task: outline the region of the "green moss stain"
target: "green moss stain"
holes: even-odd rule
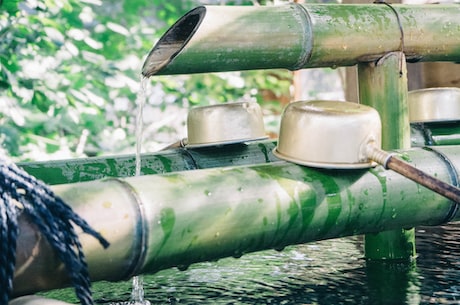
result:
[[[276,214],[277,218],[276,225],[276,231],[279,232],[280,228],[280,226],[282,218],[281,201],[279,197],[277,195],[276,202]]]
[[[347,232],[354,232],[355,223],[352,220],[353,215],[352,210],[353,212],[353,207],[355,204],[355,199],[352,192],[348,189],[346,191],[350,211],[347,219],[344,230]],[[359,211],[360,213],[363,209],[362,202],[361,205],[359,207]],[[359,214],[358,213],[357,218],[359,218]],[[366,189],[365,192],[367,191]]]
[[[165,208],[160,211],[160,218],[159,223],[163,231],[163,236],[164,234],[163,241],[161,247],[162,248],[171,236],[175,223],[176,219],[174,209],[170,208]]]
[[[160,155],[157,156],[157,157],[159,161],[160,161],[163,166],[165,172],[172,172],[172,160],[168,158],[164,157]]]
[[[292,227],[298,218],[300,213],[300,210],[298,205],[299,204],[294,201],[291,201],[287,210],[289,217],[289,221],[288,230]]]
[[[378,180],[381,186],[382,190],[382,197],[383,201],[382,210],[380,214],[376,220],[380,220],[383,217],[387,201],[387,196],[388,198],[387,191],[387,178],[385,174],[385,171],[379,167],[370,170],[370,171]]]
[[[410,163],[412,161],[410,157],[407,153],[402,153],[398,155],[402,160]]]
[[[311,179],[313,184],[319,184],[318,186],[324,190],[324,197],[316,199],[326,203],[328,208],[328,214],[325,220],[323,228],[320,230],[319,234],[321,235],[325,234],[333,228],[336,224],[338,218],[342,210],[341,190],[334,178],[330,176],[339,172],[335,172],[327,170],[323,171],[320,170],[316,171],[311,171],[309,174],[309,179]]]
[[[317,196],[315,192],[311,191],[312,192],[301,192],[298,199],[300,203],[301,209],[302,228],[302,232],[306,230],[310,224],[313,218],[315,211],[317,199]]]
[[[265,160],[266,163],[269,163],[270,161],[270,160],[267,148],[263,143],[259,143],[258,146],[259,147],[261,152],[263,153]]]

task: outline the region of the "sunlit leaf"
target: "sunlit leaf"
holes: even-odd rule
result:
[[[12,15],[16,14],[19,10],[18,7],[18,3],[21,1],[19,0],[2,0],[4,1],[0,1],[0,14],[2,10],[6,11],[8,14]]]
[[[52,102],[51,101],[47,99],[46,95],[43,92],[36,90],[35,89],[32,100],[32,104],[36,106],[39,110],[43,112],[47,112]]]
[[[109,22],[106,24],[108,28],[114,32],[115,32],[122,35],[127,36],[130,34],[129,30],[122,26],[122,25],[111,22]]]

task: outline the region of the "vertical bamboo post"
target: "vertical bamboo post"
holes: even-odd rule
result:
[[[376,62],[358,64],[359,97],[362,104],[365,104],[375,108],[380,114],[382,122],[382,148],[386,150],[399,149],[406,149],[410,148],[410,128],[408,115],[407,96],[407,73],[405,55],[401,52],[390,52]],[[365,236],[365,256],[369,259],[407,259],[415,256],[415,233],[414,229],[400,229],[398,230],[387,231],[376,234],[369,234]]]

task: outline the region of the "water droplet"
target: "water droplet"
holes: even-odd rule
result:
[[[220,232],[216,232],[215,235],[215,237],[219,237],[220,236]]]
[[[239,187],[238,190],[240,192],[244,191],[244,188],[243,187]]]
[[[191,266],[189,265],[178,265],[177,267],[179,271],[185,271]]]
[[[212,194],[212,192],[208,190],[205,190],[204,193],[206,196],[211,196]]]
[[[242,256],[242,252],[241,252],[237,250],[232,254],[232,257],[236,258],[240,258]]]

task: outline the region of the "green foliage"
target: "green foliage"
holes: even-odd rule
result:
[[[165,1],[161,0],[4,0],[0,7],[0,137],[1,149],[16,160],[51,159],[114,153],[133,152],[135,140],[136,97],[140,87],[140,73],[143,60],[154,43],[167,28],[186,12],[197,5],[200,1],[186,0]],[[289,83],[260,71],[253,71],[249,73],[221,73],[200,75],[161,77],[152,81],[153,88],[146,107],[147,113],[161,113],[158,120],[147,119],[145,142],[161,142],[160,132],[176,133],[183,123],[170,126],[171,120],[160,126],[158,124],[170,104],[180,108],[192,105],[202,105],[247,99],[264,101],[260,88],[274,91],[278,95],[288,91]],[[252,4],[252,1],[240,1],[235,4]]]
[[[1,11],[6,11],[8,14],[13,15],[19,10],[18,8],[18,4],[19,0],[0,0],[0,7]]]

